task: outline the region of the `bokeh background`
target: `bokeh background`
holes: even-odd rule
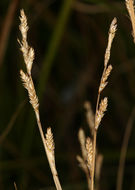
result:
[[[19,71],[21,68],[25,68],[22,55],[19,49],[19,45],[16,39],[21,37],[19,30],[19,14],[21,8],[23,8],[28,18],[29,29],[28,38],[29,43],[35,50],[35,60],[33,65],[32,74],[36,89],[39,96],[40,106],[40,113],[44,132],[48,126],[51,126],[54,134],[56,159],[58,173],[64,190],[80,190],[87,189],[87,183],[84,174],[80,168],[76,159],[76,155],[80,154],[80,146],[78,140],[78,131],[81,126],[89,136],[89,130],[85,115],[84,103],[87,99],[91,102],[93,111],[95,111],[98,87],[103,69],[104,55],[107,43],[108,31],[111,21],[116,16],[118,20],[118,30],[112,46],[111,57],[110,62],[113,66],[113,70],[109,79],[109,83],[103,92],[103,96],[108,96],[109,100],[108,110],[104,118],[98,131],[97,143],[98,149],[104,158],[101,172],[99,189],[110,190],[116,189],[116,184],[120,153],[121,148],[126,128],[130,118],[132,128],[128,146],[123,183],[123,190],[127,188],[131,190],[135,190],[135,131],[134,127],[135,85],[135,44],[133,43],[131,23],[126,9],[124,1],[116,0],[35,0],[1,0],[0,3],[0,190],[15,189],[13,184],[15,181],[19,190],[51,190],[55,189],[39,132],[36,123],[34,113],[28,99],[27,93],[24,89],[20,80]]]

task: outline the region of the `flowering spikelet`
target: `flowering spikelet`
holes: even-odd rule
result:
[[[53,135],[51,131],[51,128],[47,128],[46,139],[46,143],[48,150],[52,153],[54,153],[55,146],[54,145]]]
[[[30,98],[30,102],[32,105],[35,111],[36,110],[37,110],[39,106],[38,99],[38,98],[36,94],[33,82],[30,76],[27,75],[29,74],[24,73],[21,69],[20,71],[21,79],[22,79],[24,87],[28,90],[29,98]]]
[[[117,20],[118,19],[114,18],[110,26],[109,32],[108,43],[105,54],[104,65],[106,67],[110,58],[110,52],[113,39],[114,39],[117,28]]]
[[[20,30],[22,35],[22,39],[21,43],[18,39],[18,41],[20,44],[21,48],[20,48],[23,54],[24,59],[26,66],[28,74],[31,75],[31,71],[34,58],[34,49],[31,47],[29,47],[27,40],[28,24],[27,26],[27,18],[24,12],[24,10],[21,10],[21,15],[20,19],[21,23],[19,27]]]
[[[85,162],[87,158],[86,148],[85,147],[85,143],[86,139],[84,131],[82,128],[80,128],[78,134],[78,136],[81,147],[82,155]]]
[[[115,33],[117,29],[117,20],[118,19],[114,18],[110,26],[109,34],[111,35],[112,41],[115,36]]]
[[[110,74],[112,69],[112,65],[109,65],[103,74],[100,84],[99,89],[99,93],[104,89],[108,82],[107,81],[108,78]]]
[[[97,130],[102,119],[104,115],[104,111],[105,112],[107,108],[108,100],[106,96],[103,100],[102,99],[99,107],[99,109],[96,114],[95,123],[95,129]]]
[[[35,111],[37,111],[38,107],[39,107],[38,98],[36,94],[33,82],[31,76],[31,71],[34,58],[34,49],[28,45],[27,40],[28,25],[27,24],[27,18],[24,12],[24,10],[21,10],[21,14],[20,19],[21,23],[19,27],[22,35],[22,39],[21,43],[18,39],[19,45],[20,43],[22,54],[23,52],[24,61],[26,66],[27,72],[27,74],[25,73],[21,70],[20,72],[21,78],[23,82],[24,87],[28,90],[29,98],[30,98],[30,102],[32,105]]]
[[[23,8],[20,12],[20,16],[21,14],[20,19],[21,23],[19,27],[20,30],[22,34],[23,39],[26,40],[27,40],[27,33],[29,28],[27,22],[27,18],[25,14]]]
[[[90,171],[91,171],[92,167],[93,155],[93,147],[91,139],[90,139],[88,136],[86,140],[86,144],[87,158],[87,165]]]

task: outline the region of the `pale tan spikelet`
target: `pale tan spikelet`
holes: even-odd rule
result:
[[[115,36],[115,35],[117,28],[117,21],[116,17],[115,17],[112,22],[110,26],[109,34],[111,34],[111,38],[114,38]]]
[[[24,10],[21,10],[20,14],[21,12],[20,22],[21,22],[19,26],[20,31],[21,31],[22,36],[22,40],[21,43],[18,39],[18,41],[21,47],[21,52],[22,50],[24,58],[26,66],[27,64],[27,60],[29,48],[27,41],[27,33],[28,31],[27,18],[24,12]]]
[[[108,43],[105,54],[104,65],[106,67],[110,58],[110,52],[112,43],[115,36],[115,35],[117,28],[117,20],[118,19],[114,18],[110,26],[109,32]]]
[[[30,98],[30,102],[32,105],[35,111],[38,110],[39,105],[38,100],[38,98],[36,94],[33,82],[30,76],[27,75],[29,74],[24,73],[21,69],[20,71],[20,75],[23,82],[24,87],[28,90],[29,98]]]
[[[80,128],[78,133],[78,137],[81,147],[82,155],[85,162],[87,159],[87,154],[85,146],[86,139],[84,131],[82,128]]]
[[[134,42],[135,44],[135,13],[134,4],[134,0],[125,0],[126,6],[131,20],[132,28],[133,31],[132,32]]]
[[[106,110],[107,109],[108,101],[107,97],[106,97],[102,100],[101,101],[101,102],[99,106],[99,110],[97,112],[95,120],[95,129],[97,130],[103,117]]]
[[[23,55],[26,66],[28,74],[31,75],[31,71],[34,58],[34,49],[31,47],[29,47],[27,40],[28,24],[27,26],[27,18],[24,12],[24,10],[21,10],[21,15],[20,19],[21,23],[19,27],[20,30],[22,35],[22,40],[21,42],[18,40],[21,47],[22,48],[20,48],[23,53]]]
[[[27,58],[26,62],[27,62],[26,68],[27,66],[27,71],[30,75],[31,73],[32,65],[34,60],[35,52],[34,54],[34,49],[31,47],[30,46],[28,53],[26,60]]]
[[[99,92],[100,94],[103,89],[104,89],[108,82],[107,81],[108,78],[110,74],[112,69],[112,65],[109,65],[105,71],[104,71],[100,84],[99,88]]]
[[[27,22],[27,18],[25,14],[23,8],[20,12],[20,16],[21,14],[20,18],[21,24],[20,23],[19,28],[22,34],[22,38],[25,40],[27,40],[27,33],[29,28]]]
[[[29,78],[28,74],[23,72],[23,70],[20,70],[20,76],[22,80],[24,86],[28,91],[29,87],[30,77]]]
[[[47,129],[46,137],[46,141],[47,149],[52,153],[54,153],[55,145],[54,146],[53,134],[50,127],[48,128]]]
[[[92,104],[88,101],[87,100],[84,104],[84,108],[86,109],[86,116],[87,122],[91,131],[92,136],[93,135],[94,127],[94,115],[91,105]]]
[[[93,155],[93,148],[92,139],[91,141],[90,137],[87,137],[86,141],[86,145],[87,157],[87,165],[90,171],[90,174],[92,169]]]

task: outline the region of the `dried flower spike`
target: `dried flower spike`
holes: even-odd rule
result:
[[[46,139],[46,143],[47,147],[50,152],[54,153],[55,146],[54,145],[53,135],[51,131],[51,128],[47,128]]]
[[[24,10],[21,10],[21,15],[20,19],[21,23],[19,27],[20,30],[22,35],[22,40],[21,42],[18,40],[20,44],[21,48],[20,48],[23,54],[24,60],[26,65],[27,71],[28,74],[31,75],[32,63],[33,65],[34,57],[34,49],[31,47],[29,47],[27,40],[28,24],[27,26],[27,18],[24,12]]]
[[[87,158],[87,165],[89,169],[91,175],[92,166],[93,156],[93,148],[92,141],[88,136],[86,140],[86,144]]]
[[[104,89],[108,82],[107,81],[108,78],[110,74],[112,69],[112,65],[109,65],[106,70],[105,70],[101,79],[100,85],[99,88],[99,92],[100,94],[103,89]]]
[[[82,128],[80,128],[78,134],[78,138],[80,143],[82,154],[84,161],[88,160],[87,159],[87,155],[86,151],[85,144],[86,139],[84,131]]]
[[[22,34],[22,38],[25,40],[27,40],[27,33],[29,28],[27,22],[27,18],[25,14],[23,9],[21,9],[20,14],[21,16],[20,17],[21,25],[20,23],[19,28]]]
[[[110,58],[110,52],[112,43],[115,36],[115,35],[117,28],[117,20],[118,19],[114,18],[110,26],[109,32],[108,43],[105,54],[104,65],[106,67]]]
[[[95,129],[97,130],[102,119],[107,108],[108,100],[106,96],[103,100],[102,99],[99,107],[99,110],[97,112],[95,122]]]
[[[30,103],[31,103],[33,108],[35,109],[33,110],[38,110],[39,105],[38,100],[38,98],[36,94],[33,82],[30,76],[27,75],[29,74],[25,74],[21,69],[20,71],[21,79],[22,79],[24,87],[28,90],[29,97],[30,99]]]

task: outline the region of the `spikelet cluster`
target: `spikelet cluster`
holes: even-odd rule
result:
[[[88,160],[87,159],[87,154],[85,146],[86,137],[85,136],[84,130],[81,128],[80,127],[78,134],[78,136],[81,148],[82,154],[84,161]]]
[[[97,110],[95,122],[95,129],[97,130],[102,119],[106,110],[107,110],[108,100],[106,96],[102,101],[101,99],[101,102],[99,106],[99,109]]]
[[[113,40],[114,39],[117,28],[117,20],[118,19],[114,18],[110,26],[109,31],[108,42],[107,47],[105,52],[104,63],[104,68],[99,87],[98,92],[97,102],[96,109],[95,117],[94,115],[89,102],[85,102],[84,106],[86,110],[86,115],[87,121],[91,131],[91,134],[92,138],[89,137],[85,140],[86,144],[84,149],[84,139],[82,131],[79,132],[79,140],[81,145],[81,149],[83,149],[85,150],[87,155],[86,156],[87,160],[85,162],[84,155],[82,159],[79,155],[77,158],[81,166],[85,172],[87,178],[88,184],[88,188],[91,190],[95,189],[94,188],[95,165],[96,157],[96,151],[97,153],[96,146],[96,142],[97,130],[100,124],[105,112],[107,109],[108,101],[107,97],[106,97],[100,101],[100,99],[101,93],[107,84],[108,83],[107,80],[110,74],[112,69],[112,65],[107,66],[110,58],[110,53]],[[99,180],[101,166],[102,162],[102,157],[98,157],[97,168],[96,175]],[[83,152],[82,150],[82,154],[83,156]]]
[[[21,14],[20,19],[21,23],[19,27],[20,30],[22,35],[22,39],[21,42],[18,40],[19,43],[21,48],[20,48],[23,54],[25,65],[26,65],[27,73],[24,73],[21,69],[20,71],[20,75],[23,82],[24,87],[28,90],[29,98],[30,98],[30,102],[32,105],[35,111],[37,111],[39,106],[38,99],[37,95],[36,94],[34,85],[32,80],[31,73],[32,66],[34,58],[34,49],[28,45],[27,38],[28,27],[27,22],[27,18],[23,10],[21,10]]]
[[[30,102],[32,105],[34,109],[34,110],[38,110],[39,105],[38,100],[38,98],[36,94],[33,82],[30,76],[22,71],[21,69],[20,71],[20,75],[23,82],[24,87],[28,90],[28,94],[29,96]]]
[[[31,75],[32,63],[33,65],[34,57],[34,49],[28,45],[27,38],[27,33],[29,28],[28,27],[27,22],[27,18],[24,12],[24,10],[21,10],[20,15],[21,13],[20,19],[21,23],[19,27],[20,30],[22,35],[22,39],[21,42],[18,40],[20,44],[21,48],[20,48],[23,54],[24,59],[26,66],[27,72],[30,76]]]
[[[99,88],[99,92],[100,94],[103,89],[104,89],[108,82],[107,81],[108,77],[110,74],[112,69],[112,65],[109,65],[106,70],[105,70],[101,79],[100,85]]]
[[[117,28],[117,20],[118,19],[114,18],[110,26],[109,32],[108,43],[105,54],[104,65],[106,67],[110,58],[110,52],[112,43],[115,36],[115,35]]]
[[[51,153],[54,153],[55,145],[54,146],[53,134],[51,130],[51,128],[47,128],[46,138],[46,142],[47,148]]]
[[[105,54],[104,63],[104,70],[101,80],[99,88],[99,93],[101,93],[101,92],[105,87],[107,85],[107,81],[108,77],[110,74],[112,69],[112,65],[109,65],[107,68],[107,65],[109,61],[110,57],[110,53],[113,40],[114,39],[117,28],[117,20],[118,19],[114,18],[110,26],[109,32],[108,43]]]
[[[110,58],[110,53],[113,40],[114,39],[117,28],[117,20],[118,19],[114,18],[111,24],[109,29],[109,33],[108,42],[105,54],[104,63],[104,69],[101,79],[99,87],[98,94],[99,99],[100,99],[100,95],[101,93],[108,83],[107,80],[112,70],[112,65],[109,65],[108,67],[108,62]],[[97,105],[97,108],[98,110],[96,110],[95,123],[95,129],[97,130],[102,119],[107,108],[107,102],[108,104],[107,98],[104,98],[101,102],[99,106],[99,110],[98,107]],[[99,102],[98,103],[99,105]]]
[[[92,167],[93,159],[93,146],[92,141],[88,136],[86,140],[86,144],[87,158],[87,165],[89,169],[91,171]],[[91,172],[90,172],[90,173],[91,173]]]
[[[79,163],[79,165],[86,174],[88,173],[88,169],[86,164],[87,160],[87,155],[85,143],[86,143],[86,139],[84,131],[82,128],[80,128],[78,133],[78,137],[80,144],[82,155],[82,157],[78,155],[76,156],[78,157],[76,157]]]
[[[88,137],[86,139],[85,134],[83,129],[80,129],[78,133],[78,136],[81,147],[82,155],[82,157],[78,155],[76,156],[78,157],[76,157],[79,163],[79,165],[81,168],[85,173],[87,178],[88,186],[90,188],[89,186],[91,182],[90,183],[90,179],[92,175],[92,171],[93,155],[93,144],[91,139],[92,138]]]

